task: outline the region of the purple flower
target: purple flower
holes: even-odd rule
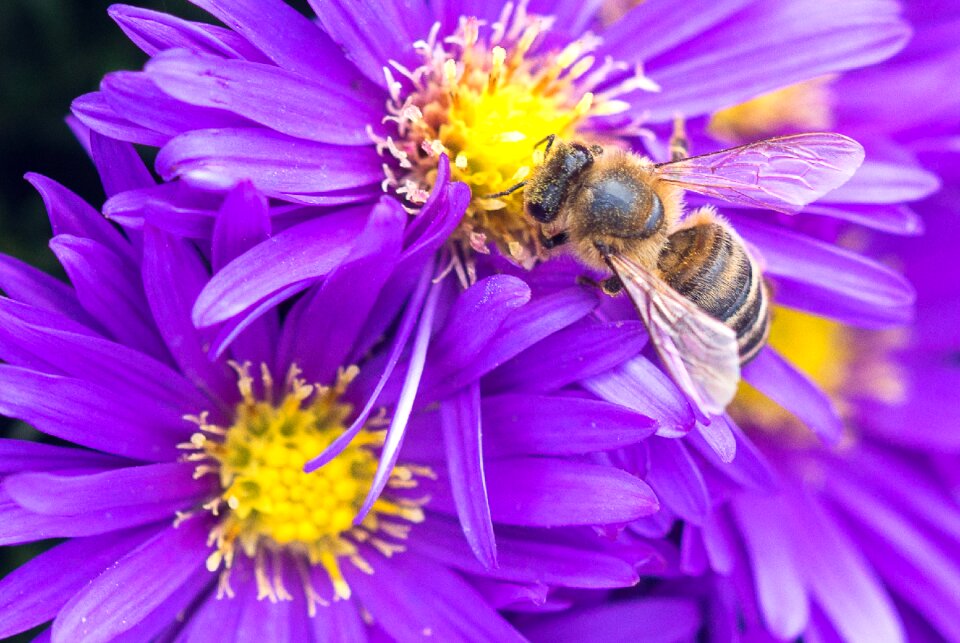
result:
[[[0,543],[13,544],[53,538],[67,539],[0,580],[0,633],[6,637],[53,619],[52,640],[232,636],[273,640],[415,638],[510,640],[520,636],[496,610],[552,610],[555,589],[625,587],[664,565],[660,553],[648,544],[622,545],[597,537],[592,528],[612,528],[657,510],[657,500],[644,482],[622,471],[570,456],[641,440],[656,429],[653,421],[617,406],[554,390],[566,379],[605,368],[601,362],[546,373],[538,358],[550,341],[587,348],[589,340],[625,342],[623,356],[640,350],[643,331],[586,319],[598,303],[595,294],[574,287],[543,295],[508,274],[484,276],[462,293],[451,280],[432,283],[421,263],[433,263],[437,232],[463,212],[464,186],[439,182],[415,226],[395,200],[386,198],[370,209],[339,211],[272,235],[277,246],[301,240],[300,253],[312,252],[312,281],[282,314],[273,306],[243,326],[197,331],[189,318],[193,302],[211,276],[271,233],[270,205],[252,185],[243,181],[228,193],[213,222],[210,245],[199,245],[148,224],[128,239],[75,194],[48,178],[30,175],[48,207],[54,234],[51,244],[73,285],[67,285],[9,257],[0,258],[0,353],[1,411],[69,444],[63,446],[0,440]],[[109,194],[146,180],[132,148],[91,133],[89,139]],[[480,409],[493,457],[481,471],[486,483],[445,465],[444,451],[463,451],[463,462],[477,457]],[[547,391],[515,389],[503,364],[555,379]],[[306,474],[304,464],[342,436],[352,422],[358,430],[321,469]],[[401,453],[396,425],[407,423],[418,388],[420,398],[440,403],[411,417],[426,428],[408,433]],[[455,516],[468,515],[491,532],[465,538]],[[353,250],[338,249],[344,229],[364,241]],[[234,338],[216,359],[207,352],[223,333]],[[400,314],[397,295],[426,299]],[[484,486],[484,505],[470,504],[475,485]],[[390,325],[389,338],[411,332],[413,341],[381,341]],[[429,331],[432,369],[423,371]]]
[[[774,316],[771,343],[807,375],[803,379],[784,371],[778,359],[758,360],[747,369],[747,380],[764,371],[762,392],[794,413],[789,415],[754,391],[743,391],[730,409],[737,422],[735,460],[719,467],[693,434],[668,459],[656,437],[620,456],[647,468],[646,478],[662,502],[662,511],[629,527],[647,538],[667,533],[681,519],[677,570],[696,579],[660,583],[646,596],[597,603],[583,596],[583,606],[555,618],[536,618],[522,628],[531,635],[610,622],[644,614],[650,603],[669,600],[675,609],[691,610],[690,601],[699,604],[701,621],[709,640],[776,639],[875,641],[960,639],[956,619],[960,582],[956,463],[960,441],[957,395],[960,312],[960,283],[948,269],[960,238],[956,222],[960,209],[957,179],[960,159],[951,145],[958,133],[956,120],[940,120],[959,97],[932,81],[960,54],[952,34],[957,11],[932,12],[914,7],[916,42],[886,64],[838,78],[830,85],[835,105],[870,103],[872,98],[848,90],[869,84],[876,111],[836,111],[838,122],[872,132],[910,166],[920,168],[914,153],[945,180],[942,193],[912,205],[919,215],[907,214],[900,221],[923,220],[924,237],[894,238],[860,230],[853,236],[871,255],[900,266],[917,290],[916,321],[910,328],[881,331],[855,329],[800,312],[781,309]],[[807,222],[794,224],[826,239],[851,230]],[[818,440],[808,429],[831,425],[833,442]],[[914,79],[902,102],[896,101],[904,75]],[[914,118],[913,104],[931,106],[923,118]],[[915,169],[902,175],[908,179],[930,171]],[[667,633],[662,640],[677,640],[682,634]]]

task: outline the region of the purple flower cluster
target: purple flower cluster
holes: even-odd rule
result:
[[[960,14],[949,2],[725,0],[711,4],[650,0],[621,15],[604,2],[309,2],[316,15],[304,16],[282,0],[192,0],[222,26],[116,4],[109,15],[150,58],[142,71],[110,73],[96,92],[77,98],[69,123],[100,173],[107,201],[97,209],[49,177],[28,175],[47,207],[66,284],[12,258],[0,257],[0,413],[25,421],[56,442],[0,441],[0,545],[65,538],[0,581],[0,636],[52,623],[40,636],[57,641],[160,640],[626,640],[960,640],[960,476],[956,473],[960,440],[960,284],[950,267],[960,210],[960,92],[948,85],[960,59]],[[741,390],[726,414],[704,418],[662,368],[628,298],[603,296],[572,257],[546,254],[518,194],[495,196],[528,176],[538,140],[551,133],[621,147],[661,160],[676,116],[683,115],[694,154],[799,131],[834,130],[858,139],[868,155],[851,181],[792,217],[691,196],[689,205],[716,205],[757,256],[775,302],[769,345],[743,369]],[[139,152],[158,147],[154,175]]]

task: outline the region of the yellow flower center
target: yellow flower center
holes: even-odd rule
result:
[[[210,535],[210,544],[215,547],[206,563],[211,572],[223,568],[220,587],[223,594],[230,595],[229,572],[239,551],[254,560],[259,594],[274,601],[290,598],[275,574],[275,581],[268,580],[264,565],[265,554],[288,556],[297,566],[316,565],[323,566],[334,586],[334,599],[350,598],[350,590],[339,567],[344,558],[365,572],[372,572],[370,565],[361,555],[356,543],[365,541],[387,556],[401,551],[411,524],[423,521],[422,501],[391,497],[389,492],[376,501],[371,512],[356,526],[353,522],[369,490],[378,462],[375,449],[383,444],[384,417],[375,418],[334,460],[313,473],[304,473],[304,465],[342,433],[353,406],[339,399],[358,371],[354,366],[341,372],[334,387],[307,385],[292,368],[282,395],[274,404],[274,384],[268,370],[263,368],[260,384],[264,396],[258,400],[246,365],[237,367],[242,398],[235,411],[232,425],[225,428],[208,423],[206,414],[189,418],[201,428],[183,448],[192,452],[186,457],[199,463],[195,475],[217,474],[221,491],[203,507],[220,519]],[[412,466],[396,466],[388,484],[394,489],[417,487],[415,476],[432,475],[428,469]],[[302,574],[311,615],[317,604],[326,604],[309,582],[309,574]]]
[[[831,128],[833,123],[832,98],[829,87],[832,77],[821,77],[792,85],[760,96],[744,103],[719,111],[712,116],[708,128],[709,133],[719,140],[732,144],[744,143],[779,134],[807,131],[823,131]]]
[[[414,89],[407,94],[388,69],[386,75],[392,91],[385,122],[394,122],[397,135],[377,140],[381,154],[393,156],[394,166],[385,165],[387,177],[383,188],[392,187],[413,206],[424,202],[436,178],[438,158],[445,153],[451,161],[451,179],[469,185],[474,196],[455,239],[476,251],[486,252],[486,244],[492,241],[520,262],[531,262],[536,256],[535,225],[524,215],[522,191],[495,198],[487,197],[511,188],[523,180],[544,154],[536,145],[552,134],[565,139],[589,137],[583,128],[588,118],[623,112],[629,105],[616,97],[639,88],[656,89],[637,69],[609,61],[600,65],[590,53],[600,41],[588,35],[555,52],[538,49],[543,34],[548,31],[553,19],[527,14],[521,2],[514,10],[510,4],[499,20],[488,27],[476,19],[463,19],[455,35],[438,43],[436,27],[428,39],[413,45],[423,57],[423,65],[411,71],[391,61],[394,70],[406,77]],[[599,94],[591,91],[615,72],[619,80]]]

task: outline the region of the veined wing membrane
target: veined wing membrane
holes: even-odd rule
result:
[[[807,133],[770,138],[741,146],[671,162],[654,165],[655,173],[659,178],[691,191],[749,207],[767,208],[788,214],[797,212],[804,206],[846,182],[863,162],[864,152],[862,146],[851,138],[835,133]]]
[[[705,415],[720,415],[735,395],[740,376],[738,346],[734,331],[709,315],[684,298],[667,284],[627,258],[606,254],[607,263],[623,283],[649,333],[654,346],[665,367],[674,380]]]

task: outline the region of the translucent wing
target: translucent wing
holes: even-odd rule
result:
[[[674,380],[704,414],[720,415],[735,395],[740,376],[738,346],[734,331],[708,315],[661,280],[627,258],[606,254],[607,263],[623,283],[649,333],[654,346],[665,367]]]
[[[786,213],[793,213],[849,180],[864,159],[864,151],[861,145],[849,137],[834,133],[808,133],[772,138],[741,146],[655,166],[657,175],[662,179],[688,190],[745,206],[767,208]]]

